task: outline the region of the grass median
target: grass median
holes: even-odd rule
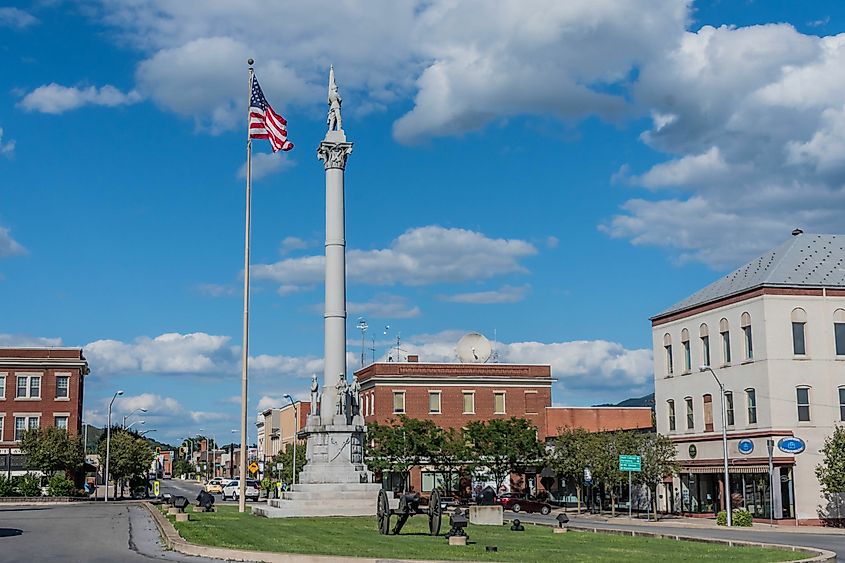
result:
[[[470,543],[465,547],[450,546],[444,537],[428,536],[427,518],[420,516],[410,518],[399,536],[386,536],[378,534],[375,517],[348,517],[269,519],[238,513],[236,507],[220,505],[215,513],[191,513],[191,522],[176,522],[176,527],[182,537],[191,543],[227,548],[290,553],[383,558],[491,561],[512,562],[548,562],[564,559],[576,561],[617,562],[621,560],[656,561],[718,561],[775,562],[792,560],[797,554],[782,550],[751,547],[730,547],[725,545],[652,538],[621,536],[572,531],[565,534],[553,534],[549,527],[527,525],[524,532],[511,532],[509,527],[469,526]],[[497,553],[486,553],[485,546],[497,546]],[[448,530],[448,520],[444,518],[442,532]]]

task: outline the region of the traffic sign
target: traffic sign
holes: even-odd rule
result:
[[[254,461],[252,462],[251,462],[248,468],[250,472],[254,474],[258,472],[259,468],[258,464]]]
[[[632,471],[641,472],[641,457],[637,455],[619,455],[619,471]]]
[[[160,483],[158,480],[154,480],[156,481],[153,481],[153,492],[154,496],[158,497],[160,494]]]

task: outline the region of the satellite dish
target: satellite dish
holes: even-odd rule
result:
[[[492,352],[492,348],[488,339],[479,333],[471,332],[463,336],[458,343],[456,349],[458,358],[461,363],[485,363],[490,357]]]

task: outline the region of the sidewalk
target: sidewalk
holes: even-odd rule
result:
[[[657,522],[634,517],[629,519],[627,514],[617,514],[616,518],[606,514],[601,515],[593,514],[577,514],[567,513],[572,522],[593,522],[620,525],[641,526],[645,528],[690,528],[727,530],[727,527],[717,525],[715,518],[691,518],[674,515],[663,516]],[[840,535],[845,536],[845,529],[824,527],[806,526],[772,525],[767,522],[755,522],[751,528],[743,528],[735,527],[729,529],[740,530],[747,530],[757,532],[781,532],[824,535]]]

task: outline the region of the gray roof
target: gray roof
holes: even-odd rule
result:
[[[657,318],[764,286],[797,287],[845,287],[845,235],[828,235],[798,234],[776,248],[749,262],[743,266],[655,316]]]

